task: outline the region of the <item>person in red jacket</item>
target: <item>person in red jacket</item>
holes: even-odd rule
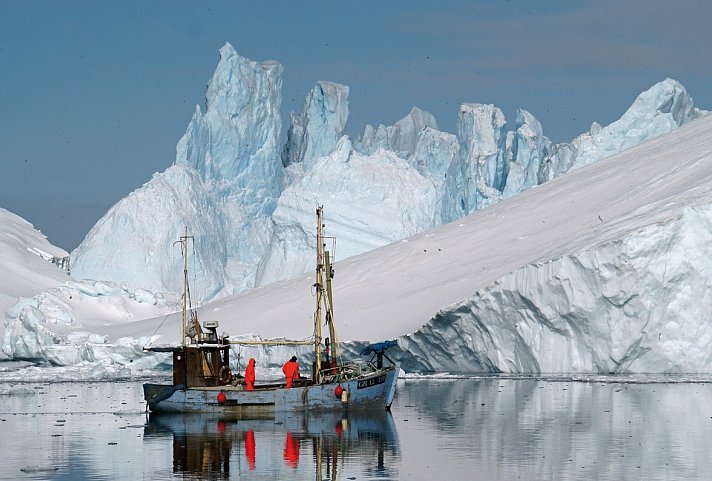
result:
[[[244,379],[246,386],[247,391],[254,391],[255,375],[255,358],[250,358],[247,366],[245,372]]]
[[[282,370],[285,375],[286,379],[286,388],[292,388],[294,381],[300,378],[299,371],[299,367],[296,356],[292,356],[292,358],[284,364]]]

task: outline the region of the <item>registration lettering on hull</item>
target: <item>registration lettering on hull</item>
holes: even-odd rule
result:
[[[386,375],[384,374],[379,376],[363,380],[358,381],[357,389],[361,389],[366,388],[380,384],[383,384],[386,380]]]

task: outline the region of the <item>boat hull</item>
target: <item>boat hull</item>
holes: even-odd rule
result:
[[[393,401],[399,368],[395,365],[380,371],[339,383],[335,383],[288,388],[280,387],[247,391],[239,387],[230,386],[212,387],[191,387],[168,385],[144,384],[144,397],[151,412],[179,413],[193,412],[206,413],[220,413],[238,416],[269,416],[278,412],[335,411],[364,410],[384,410],[389,409]],[[339,396],[335,395],[338,385],[349,394]]]

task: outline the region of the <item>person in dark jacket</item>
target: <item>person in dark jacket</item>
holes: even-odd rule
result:
[[[292,355],[292,358],[284,364],[282,370],[285,375],[286,379],[286,388],[293,388],[294,381],[300,378],[299,370],[299,366],[297,362],[297,357]]]

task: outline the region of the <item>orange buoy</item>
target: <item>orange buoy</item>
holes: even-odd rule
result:
[[[217,396],[217,402],[220,404],[224,404],[227,398],[225,393],[222,391],[220,391]]]
[[[344,390],[340,385],[337,385],[337,386],[335,389],[334,393],[337,398],[340,398]]]

